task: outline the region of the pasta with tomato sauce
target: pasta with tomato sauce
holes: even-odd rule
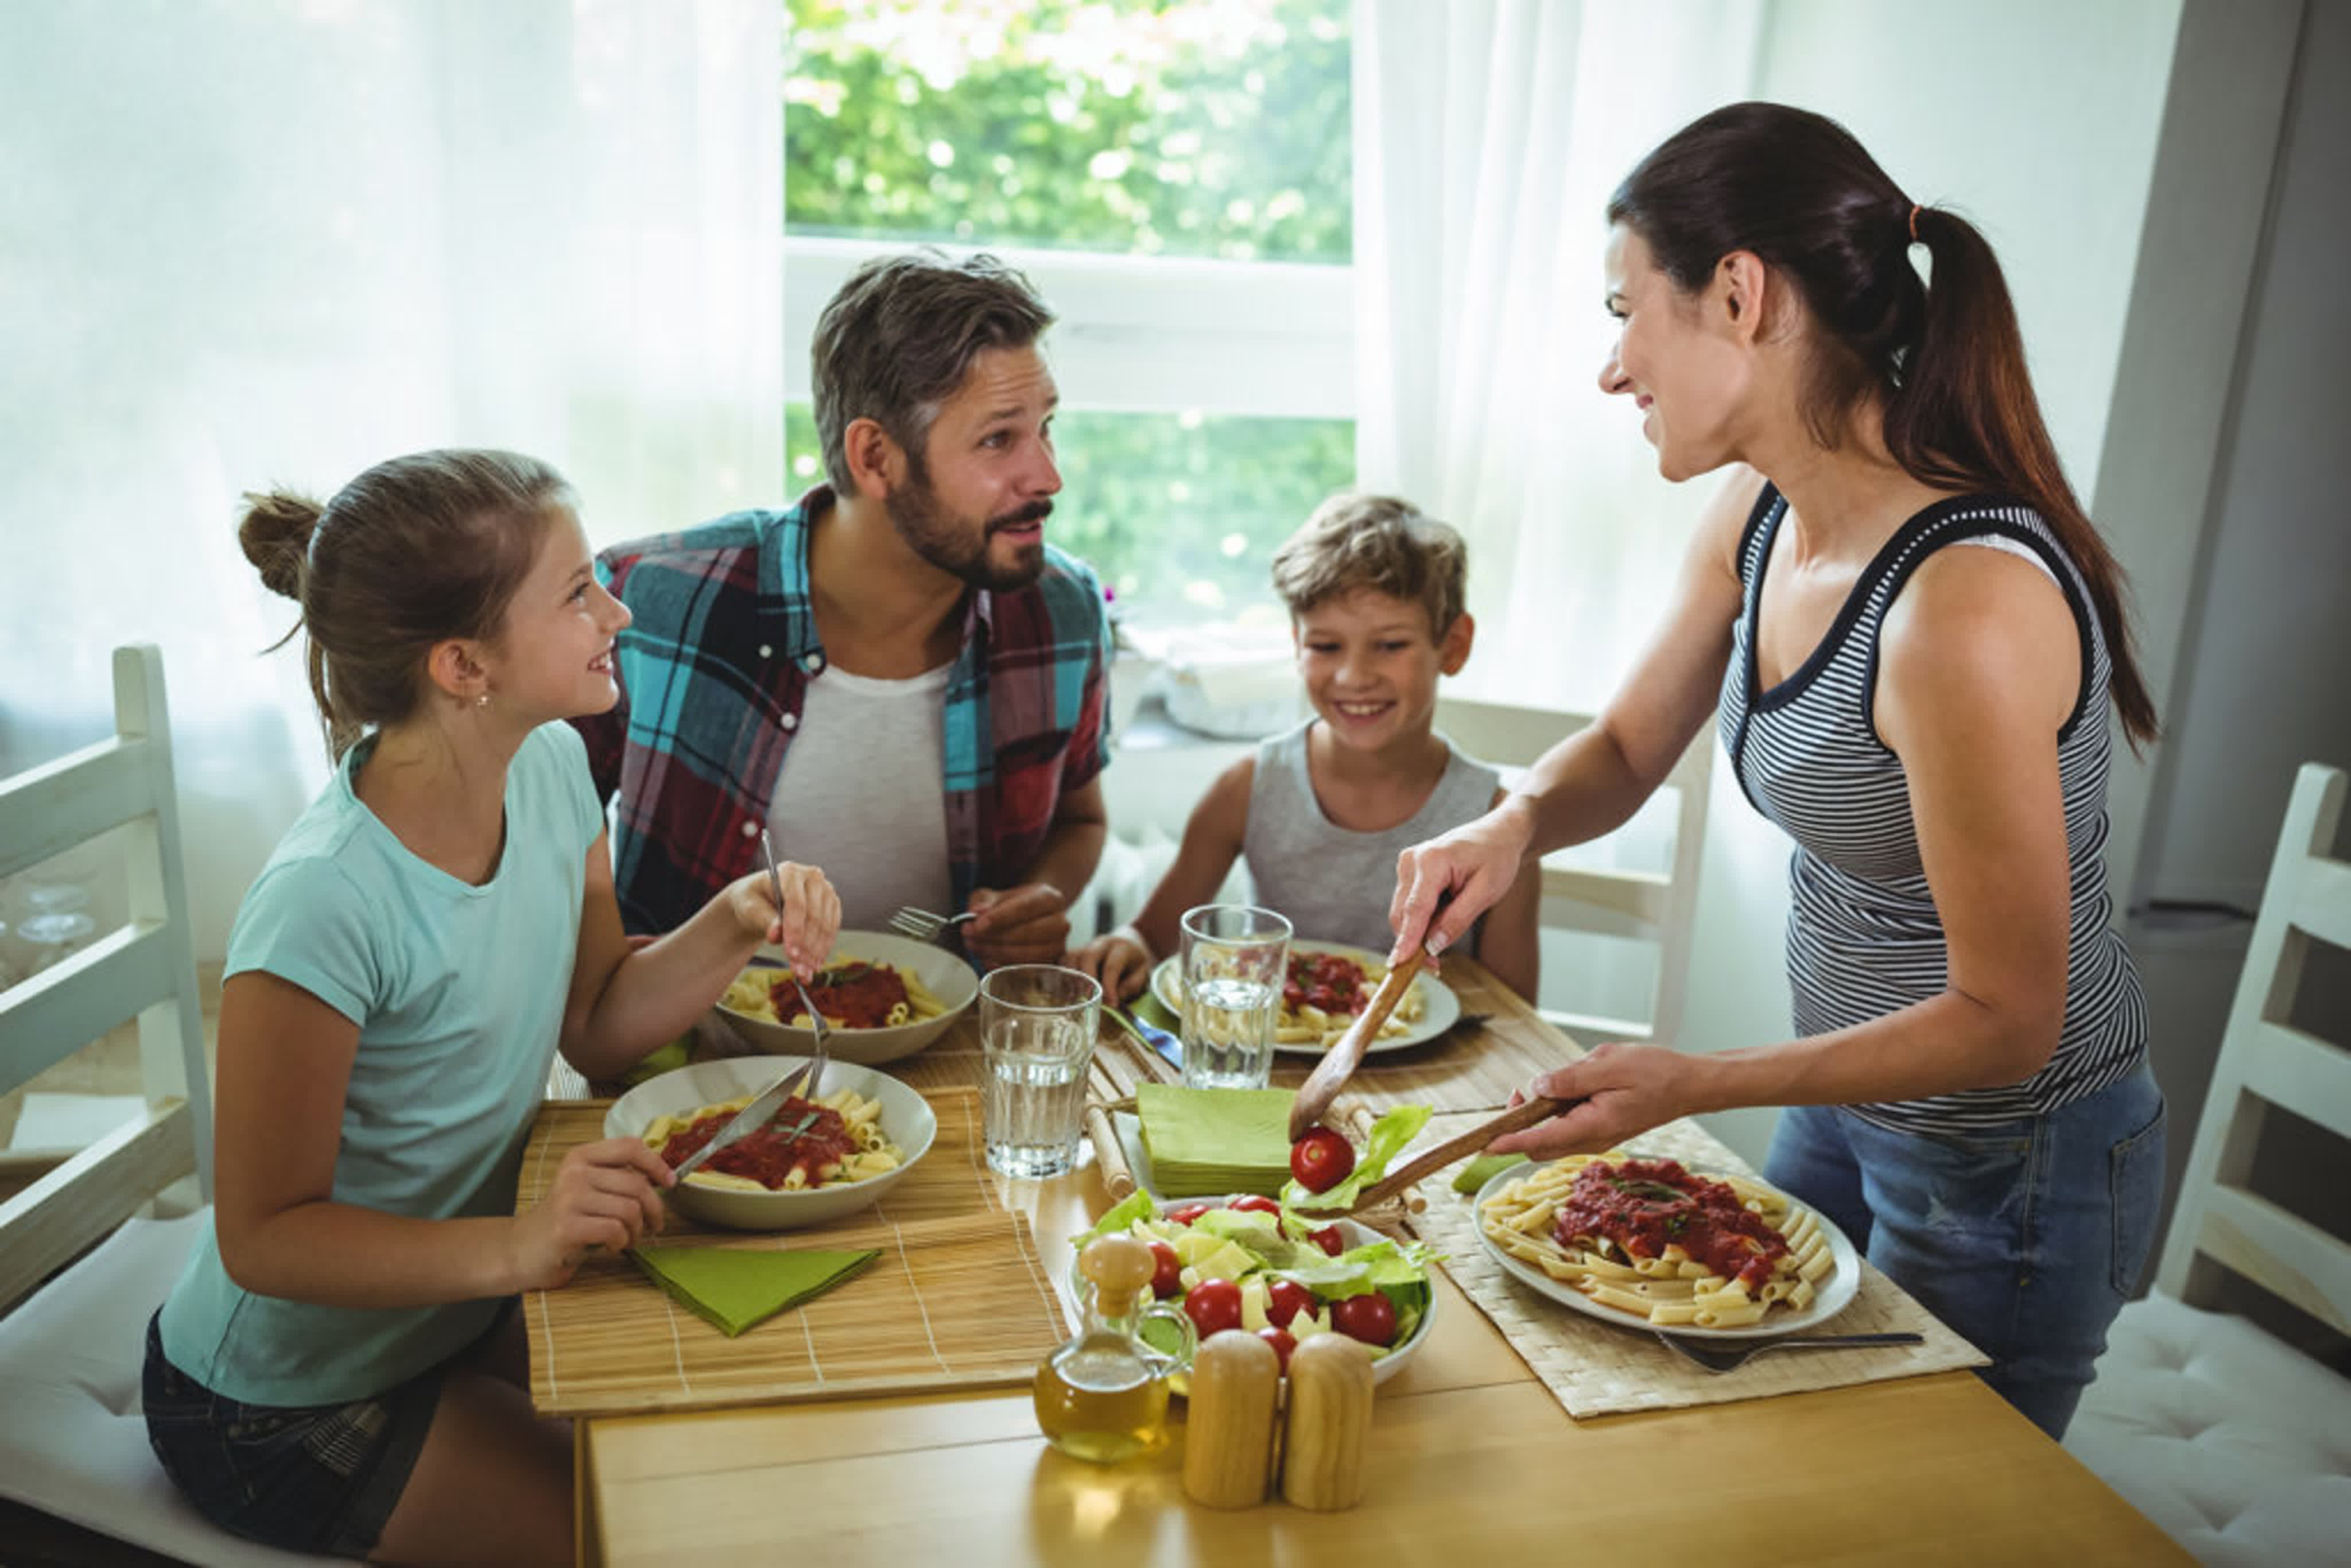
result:
[[[789,1096],[767,1124],[716,1153],[684,1180],[704,1186],[750,1191],[793,1191],[858,1181],[898,1168],[905,1156],[880,1125],[881,1103],[845,1089],[810,1100]],[[674,1168],[706,1144],[752,1099],[749,1095],[655,1119],[643,1134],[644,1142]]]
[[[1481,1230],[1497,1247],[1604,1305],[1642,1318],[1655,1327],[1728,1328],[1761,1324],[1774,1307],[1802,1312],[1835,1265],[1818,1219],[1776,1190],[1744,1176],[1695,1174],[1671,1159],[1646,1160],[1620,1152],[1568,1157],[1507,1182],[1479,1207]]]
[[[945,1008],[911,968],[905,967],[840,956],[805,981],[810,998],[834,1028],[864,1029],[893,1027],[938,1016]],[[799,1028],[811,1027],[807,1012],[789,969],[757,967],[743,970],[718,1000],[721,1008],[753,1018]]]
[[[1315,1045],[1326,1051],[1333,1047],[1369,1002],[1386,973],[1384,966],[1366,966],[1344,954],[1307,950],[1291,952],[1275,1036],[1277,1045]],[[1377,1038],[1387,1039],[1405,1035],[1422,1016],[1425,1004],[1416,979],[1381,1025]]]

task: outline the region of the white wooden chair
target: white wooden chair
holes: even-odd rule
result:
[[[1656,977],[1646,1017],[1623,1018],[1573,1009],[1545,1009],[1545,1017],[1587,1040],[1677,1040],[1682,1018],[1715,741],[1710,727],[1692,741],[1660,789],[1672,802],[1672,848],[1665,870],[1620,868],[1573,862],[1564,854],[1546,857],[1541,867],[1543,927],[1637,939],[1656,946]],[[1507,778],[1522,771],[1557,743],[1593,722],[1590,716],[1447,695],[1438,700],[1435,724],[1460,750],[1503,769]]]
[[[2346,777],[2341,770],[2308,764],[2296,780],[2151,1294],[2124,1310],[2067,1437],[2065,1447],[2204,1563],[2234,1564],[2346,1562],[2351,1543],[2351,1381],[2240,1316],[2212,1311],[2225,1273],[2238,1273],[2338,1333],[2351,1337],[2351,1245],[2252,1190],[2254,1156],[2272,1107],[2283,1106],[2339,1138],[2351,1138],[2351,1051],[2289,1023],[2310,941],[2351,950],[2351,864],[2328,857],[2345,806]]]
[[[0,877],[40,862],[79,843],[127,828],[128,923],[0,995],[0,1092],[12,1089],[135,1017],[146,1106],[117,1130],[68,1158],[0,1207],[0,1498],[91,1531],[190,1562],[229,1564],[312,1561],[257,1546],[213,1528],[173,1489],[147,1445],[140,1389],[146,1322],[176,1279],[210,1198],[212,1116],[161,656],[152,644],[115,651],[116,737],[0,783]]]

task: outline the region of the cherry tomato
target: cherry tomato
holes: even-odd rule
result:
[[[1184,1299],[1184,1310],[1193,1321],[1199,1339],[1204,1341],[1217,1332],[1239,1328],[1241,1322],[1241,1297],[1239,1286],[1230,1280],[1210,1279],[1195,1285]]]
[[[1202,1215],[1208,1211],[1208,1205],[1202,1203],[1191,1203],[1168,1210],[1164,1218],[1189,1227]]]
[[[1174,1248],[1165,1242],[1153,1241],[1148,1245],[1155,1265],[1150,1285],[1155,1298],[1163,1300],[1182,1292],[1180,1279],[1182,1263]]]
[[[1332,1325],[1341,1333],[1367,1344],[1384,1347],[1393,1343],[1397,1326],[1395,1306],[1384,1293],[1374,1291],[1340,1300],[1333,1306]]]
[[[1270,1327],[1258,1331],[1259,1336],[1273,1347],[1278,1358],[1278,1373],[1285,1375],[1296,1343],[1295,1338],[1282,1328]]]
[[[1293,1145],[1290,1156],[1290,1170],[1298,1181],[1310,1191],[1322,1194],[1346,1178],[1355,1166],[1355,1154],[1345,1137],[1331,1128],[1313,1128]]]
[[[1234,1210],[1279,1214],[1280,1206],[1272,1198],[1259,1195],[1246,1195],[1233,1199],[1227,1207]]]
[[[1346,1240],[1336,1223],[1310,1232],[1306,1239],[1332,1257],[1338,1257],[1347,1249]]]
[[[1276,1328],[1286,1329],[1301,1311],[1311,1316],[1315,1299],[1311,1290],[1295,1281],[1277,1278],[1268,1287],[1266,1315],[1270,1323]]]

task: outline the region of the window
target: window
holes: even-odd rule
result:
[[[808,398],[806,351],[817,314],[852,266],[879,248],[919,242],[990,248],[1029,274],[1061,318],[1048,341],[1065,403],[1055,426],[1066,486],[1054,519],[1057,541],[1096,564],[1134,624],[1271,617],[1268,556],[1323,496],[1353,482],[1349,9],[1345,0],[1126,0],[1028,5],[1003,0],[855,0],[791,5],[784,96],[788,456],[795,484],[821,477]]]

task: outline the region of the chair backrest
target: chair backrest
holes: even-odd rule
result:
[[[152,644],[115,650],[116,737],[0,783],[0,878],[117,830],[127,829],[128,922],[0,994],[0,1092],[12,1090],[135,1017],[146,1111],[66,1160],[0,1207],[0,1308],[5,1308],[128,1218],[192,1176],[200,1199],[210,1198],[211,1113],[201,1008],[182,851],[161,654]]]
[[[1695,738],[1660,787],[1674,797],[1674,826],[1671,853],[1663,871],[1570,863],[1560,855],[1546,857],[1542,866],[1543,925],[1547,927],[1634,938],[1657,946],[1656,980],[1646,1018],[1626,1019],[1573,1009],[1546,1012],[1546,1016],[1577,1032],[1605,1039],[1675,1040],[1683,1011],[1714,744],[1710,727]],[[1593,722],[1591,716],[1447,695],[1438,701],[1435,724],[1463,751],[1509,772],[1529,767],[1553,746]]]
[[[2299,770],[2161,1259],[2158,1282],[2166,1292],[2196,1305],[2214,1305],[2223,1270],[2241,1274],[2340,1332],[2351,1335],[2351,1245],[2250,1190],[2255,1153],[2270,1106],[2283,1106],[2340,1138],[2351,1138],[2351,1051],[2289,1024],[2309,942],[2314,938],[2351,950],[2351,864],[2328,857],[2345,805],[2346,775],[2314,763]]]

